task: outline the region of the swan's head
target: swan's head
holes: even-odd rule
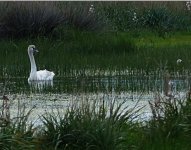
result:
[[[28,48],[28,53],[33,54],[34,52],[38,52],[38,51],[35,46],[36,45],[29,45]]]

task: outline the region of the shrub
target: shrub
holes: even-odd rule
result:
[[[121,7],[123,6],[119,7],[119,6],[117,7],[107,7],[103,8],[104,15],[106,16],[107,20],[107,22],[112,25],[110,25],[113,30],[122,31],[130,31],[128,30],[133,29],[137,28],[137,15],[135,9],[131,9],[127,7]]]
[[[51,33],[55,28],[60,27],[56,33],[65,30],[65,26],[76,29],[81,30],[94,30],[99,29],[103,27],[102,16],[98,15],[98,11],[96,9],[93,5],[89,5],[89,3],[81,5],[80,3],[73,5],[72,3],[62,2],[4,2],[0,4],[0,10],[1,14],[0,21],[0,33],[1,37],[13,37],[20,38],[28,36],[32,36],[47,35]]]
[[[141,18],[140,23],[141,24],[147,28],[153,29],[157,31],[158,31],[159,35],[162,36],[166,33],[170,32],[174,27],[175,18],[169,10],[165,7],[156,7],[158,8],[153,8],[144,10]]]
[[[1,23],[0,30],[1,34],[0,32],[1,37],[7,36],[11,36],[19,38],[19,37],[30,36],[46,35],[52,32],[54,28],[56,28],[63,20],[63,18],[58,10],[54,5],[54,3],[36,2],[11,2],[9,3],[1,3],[1,11],[5,11],[1,13],[0,21]]]
[[[64,23],[65,25],[73,27],[74,29],[83,30],[94,30],[101,29],[103,26],[104,25],[102,20],[103,18],[104,17],[98,14],[99,13],[96,8],[92,3],[92,5],[88,3],[78,4],[73,5],[69,3],[64,3],[64,5],[60,8],[62,11],[63,15],[66,20]]]

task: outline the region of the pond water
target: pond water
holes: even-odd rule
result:
[[[156,92],[162,94],[165,88],[165,82],[168,82],[169,91],[180,98],[185,97],[190,85],[190,74],[188,71],[180,72],[171,72],[168,81],[165,81],[166,71],[158,69],[151,71],[132,69],[128,68],[124,69],[108,69],[106,66],[105,69],[92,66],[75,68],[72,64],[68,65],[60,63],[51,63],[46,66],[43,61],[38,60],[37,66],[41,69],[47,69],[55,72],[55,77],[52,83],[40,82],[29,84],[27,79],[28,79],[30,68],[29,60],[27,57],[27,52],[18,54],[14,57],[15,52],[7,52],[5,56],[1,55],[0,76],[0,89],[1,95],[7,95],[12,102],[10,108],[13,115],[16,114],[18,102],[26,105],[28,110],[35,106],[35,110],[33,116],[36,119],[40,115],[49,110],[60,108],[62,109],[69,106],[69,102],[80,101],[84,99],[98,100],[103,99],[107,101],[114,99],[119,102],[125,100],[127,104],[133,107],[139,99],[139,106],[145,106],[144,113],[149,113],[148,104],[148,100],[154,100]],[[46,60],[58,59],[60,58],[52,58],[49,56]]]
[[[109,92],[133,92],[147,93],[154,92],[163,92],[165,84],[165,79],[164,81],[165,75],[163,74],[156,74],[156,72],[148,74],[144,73],[141,71],[136,73],[128,72],[128,70],[124,71],[120,71],[118,72],[110,70],[110,73],[104,72],[105,73],[99,72],[97,76],[96,74],[91,75],[91,71],[87,70],[81,74],[73,76],[71,75],[60,76],[56,74],[55,78],[54,78],[53,82],[43,82],[45,81],[31,83],[30,85],[28,82],[28,73],[23,76],[17,77],[10,76],[6,74],[0,77],[0,86],[1,92],[10,93],[56,93],[86,93]],[[171,91],[174,92],[188,90],[190,84],[188,76],[178,76],[172,75],[168,82]]]

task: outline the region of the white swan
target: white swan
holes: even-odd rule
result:
[[[46,70],[41,70],[37,71],[37,69],[33,53],[35,52],[39,52],[38,51],[35,46],[36,45],[29,45],[28,48],[28,53],[31,65],[31,69],[29,79],[28,77],[28,82],[35,81],[49,81],[53,80],[53,78],[55,74],[52,72],[48,71],[45,69]]]

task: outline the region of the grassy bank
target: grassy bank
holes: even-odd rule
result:
[[[190,46],[191,46],[190,42],[191,37],[188,33],[180,32],[176,32],[168,37],[164,38],[158,36],[154,33],[149,31],[144,31],[137,33],[136,31],[128,33],[113,32],[103,33],[85,32],[70,30],[62,34],[65,36],[56,39],[42,37],[31,39],[11,40],[4,40],[0,41],[1,51],[0,50],[1,56],[0,63],[9,66],[14,64],[19,65],[25,64],[28,69],[29,62],[27,55],[27,48],[29,44],[35,44],[40,51],[38,55],[36,55],[36,60],[40,67],[46,65],[49,67],[50,65],[68,67],[72,67],[77,69],[81,67],[81,69],[90,67],[101,68],[105,69],[109,68],[113,69],[118,68],[128,68],[145,69],[154,70],[164,66],[171,70],[184,69],[190,69],[191,63],[190,57],[191,55]],[[177,65],[177,59],[182,59],[183,61],[181,64]],[[23,58],[19,59],[16,58]]]

